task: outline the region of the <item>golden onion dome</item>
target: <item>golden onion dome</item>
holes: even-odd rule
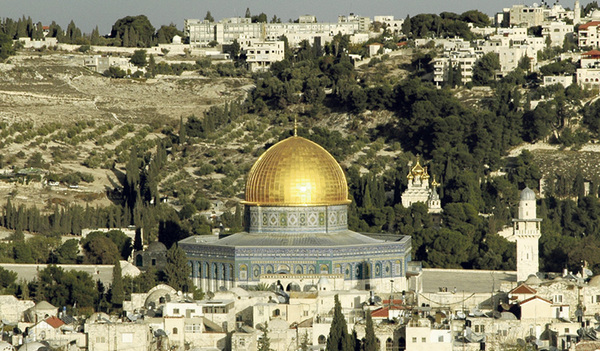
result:
[[[280,206],[331,205],[347,204],[351,202],[348,198],[348,189],[345,176],[339,164],[326,150],[314,142],[298,136],[293,136],[274,145],[261,155],[250,170],[246,183],[245,204],[255,205]]]

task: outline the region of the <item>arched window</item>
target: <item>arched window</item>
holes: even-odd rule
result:
[[[239,279],[242,280],[246,280],[247,278],[247,265],[243,264],[239,266]]]
[[[375,339],[376,343],[376,350],[381,350],[381,342],[379,338],[377,338]]]
[[[340,264],[336,264],[335,267],[335,274],[342,274],[342,266]]]
[[[143,258],[141,254],[137,254],[139,255],[136,255],[136,266],[139,267],[143,266]]]
[[[386,351],[392,351],[394,350],[393,345],[393,340],[390,338],[389,337],[386,341]]]
[[[326,344],[327,339],[326,338],[324,335],[319,335],[318,339],[318,343],[319,345],[323,345]]]
[[[325,264],[321,264],[320,267],[320,273],[323,274],[328,274],[329,272],[329,267]]]
[[[174,327],[173,329],[173,333],[171,334],[176,335],[178,334],[178,328]]]
[[[273,312],[273,317],[277,317],[280,316],[280,311],[279,309],[275,309]]]

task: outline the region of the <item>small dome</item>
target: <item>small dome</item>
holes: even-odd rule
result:
[[[148,246],[146,251],[151,252],[162,252],[167,251],[167,250],[166,246],[162,243],[158,241],[154,241],[156,242],[153,242]]]
[[[529,276],[525,282],[528,285],[538,285],[542,283],[542,280],[535,275],[533,274],[529,275]]]
[[[328,279],[326,277],[322,276],[321,278],[320,276],[318,283],[316,283],[320,286],[328,286],[330,283]]]
[[[536,200],[536,196],[534,192],[534,191],[527,187],[521,192],[520,200],[523,201]]]
[[[1,341],[0,344],[0,351],[14,351],[15,349],[15,347],[9,343],[4,341]]]
[[[588,283],[588,286],[593,287],[600,287],[600,275],[598,275],[593,277],[592,277]]]
[[[50,348],[43,344],[39,342],[32,342],[24,344],[23,345],[19,347],[19,351],[27,351],[50,350]]]
[[[350,203],[346,178],[339,164],[325,149],[313,142],[301,137],[293,136],[277,143],[260,156],[251,169],[246,182],[245,205],[273,206],[339,205]]]

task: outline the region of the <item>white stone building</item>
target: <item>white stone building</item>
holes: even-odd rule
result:
[[[220,44],[230,44],[235,40],[240,40],[244,38],[249,38],[264,41],[269,41],[280,40],[281,36],[285,35],[290,46],[297,46],[301,41],[306,40],[312,43],[316,37],[321,38],[322,45],[323,44],[331,41],[333,37],[339,33],[343,35],[347,34],[351,35],[362,31],[364,23],[357,21],[349,21],[336,23],[316,22],[288,23],[251,23],[250,19],[237,17],[239,18],[227,18],[222,20],[217,23],[192,19],[186,19],[184,23],[184,31],[189,38],[190,45],[194,47],[205,46],[214,40]]]
[[[243,49],[246,55],[246,61],[249,67],[252,72],[263,71],[267,71],[274,62],[282,61],[285,57],[285,45],[283,41],[260,42],[255,41]]]
[[[452,68],[459,70],[461,78],[461,83],[465,84],[472,81],[472,77],[473,67],[476,61],[482,56],[482,52],[476,52],[473,48],[456,51],[449,51],[444,53],[443,56],[435,58],[433,61],[434,69],[434,83],[439,87],[445,82],[447,82]]]
[[[573,36],[574,32],[574,26],[561,21],[555,21],[553,22],[545,23],[542,27],[542,36],[547,40],[546,38],[550,38],[550,45],[556,47],[562,47],[566,36]]]
[[[544,9],[541,7],[532,7],[520,4],[518,5],[514,5],[510,8],[509,13],[509,22],[511,26],[524,27],[529,27],[542,25],[544,18]]]

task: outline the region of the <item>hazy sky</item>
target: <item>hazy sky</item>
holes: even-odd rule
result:
[[[489,15],[496,13],[504,7],[509,7],[513,4],[533,4],[536,0],[460,0],[456,1],[448,0],[311,0],[222,0],[216,1],[196,0],[42,0],[0,0],[0,18],[17,18],[23,15],[31,17],[34,22],[41,21],[45,26],[54,20],[65,29],[72,18],[83,32],[88,33],[98,24],[101,34],[107,34],[117,19],[130,15],[146,15],[156,29],[161,25],[173,23],[181,30],[185,18],[203,18],[209,9],[216,20],[226,17],[244,16],[246,8],[250,8],[252,14],[267,13],[269,20],[275,14],[283,20],[297,19],[299,15],[308,14],[316,15],[319,22],[337,21],[337,15],[352,13],[372,17],[376,15],[393,15],[397,18],[404,18],[408,14],[412,16],[421,13],[439,13],[445,11],[460,13],[472,9],[477,9]],[[573,8],[574,1],[564,1],[559,2],[565,7]],[[580,0],[583,6],[591,0]]]

